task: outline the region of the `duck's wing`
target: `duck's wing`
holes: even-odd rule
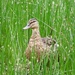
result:
[[[44,37],[43,39],[42,37],[42,42],[47,45],[49,46],[54,45],[56,44],[56,40],[53,39],[49,37]]]

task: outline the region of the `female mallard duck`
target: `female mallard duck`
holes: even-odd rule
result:
[[[30,59],[32,51],[33,49],[36,54],[38,61],[39,61],[42,54],[42,53],[46,53],[47,51],[47,53],[51,51],[50,49],[52,44],[55,44],[57,42],[51,38],[47,37],[48,38],[41,38],[39,30],[39,24],[37,20],[33,18],[32,20],[31,18],[27,24],[27,26],[22,29],[27,29],[31,28],[32,30],[32,34],[30,39],[29,42],[28,46],[25,52],[26,57],[29,59]]]

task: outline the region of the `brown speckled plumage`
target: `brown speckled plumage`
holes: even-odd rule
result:
[[[33,49],[36,54],[36,56],[38,60],[39,61],[42,54],[48,52],[50,52],[51,45],[53,44],[53,45],[57,42],[51,38],[47,37],[48,38],[44,37],[46,38],[41,38],[39,30],[39,24],[37,20],[35,19],[30,19],[27,26],[22,29],[27,29],[31,28],[32,30],[32,34],[28,44],[28,46],[25,51],[25,54],[28,59],[32,58],[31,57],[31,53]]]

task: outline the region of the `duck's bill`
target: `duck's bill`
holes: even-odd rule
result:
[[[29,29],[30,28],[27,24],[27,26],[22,29]]]

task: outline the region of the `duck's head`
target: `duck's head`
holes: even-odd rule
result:
[[[30,29],[35,29],[39,28],[39,25],[37,20],[33,18],[29,20],[27,24],[23,29],[27,29],[32,28]]]

